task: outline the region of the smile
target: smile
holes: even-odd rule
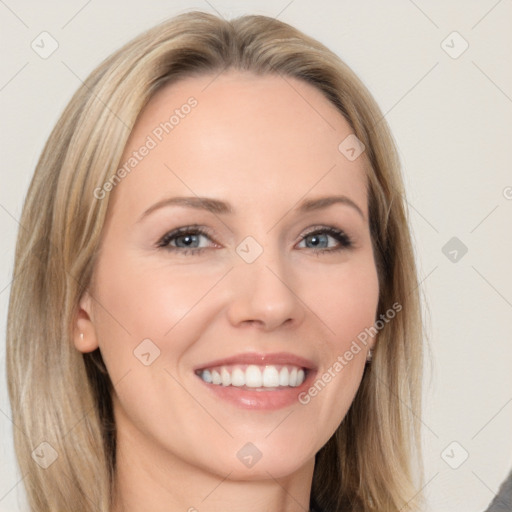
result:
[[[228,357],[209,361],[195,367],[194,372],[202,388],[217,400],[219,398],[238,408],[265,411],[275,410],[299,404],[298,395],[310,386],[317,372],[317,365],[311,360],[288,352],[270,353],[250,353],[235,354]]]
[[[288,387],[295,387],[299,386],[304,382],[307,370],[301,367],[293,365],[254,365],[256,364],[244,365],[239,364],[237,365],[225,365],[199,370],[195,373],[206,383],[223,386],[232,386],[242,388],[271,390]]]

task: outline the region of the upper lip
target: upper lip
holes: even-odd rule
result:
[[[240,364],[257,365],[291,365],[301,367],[308,370],[314,369],[314,364],[311,360],[289,353],[284,352],[274,353],[258,353],[252,352],[250,353],[243,353],[224,358],[211,361],[196,367],[195,371],[214,367]]]

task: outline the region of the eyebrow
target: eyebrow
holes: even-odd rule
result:
[[[351,207],[358,212],[361,217],[365,220],[365,216],[362,210],[353,200],[346,196],[342,195],[337,195],[335,196],[329,196],[306,200],[299,205],[297,209],[300,212],[308,212],[326,208],[334,204],[343,204]]]
[[[138,222],[142,221],[146,217],[155,211],[165,207],[174,206],[179,206],[207,211],[216,214],[233,214],[235,209],[228,203],[217,199],[205,197],[193,196],[177,196],[161,200],[149,207],[141,216]],[[323,209],[335,204],[341,204],[346,205],[354,209],[365,221],[365,216],[361,208],[352,200],[348,197],[343,195],[336,195],[304,200],[296,207],[292,209],[298,213],[305,213],[318,210]]]

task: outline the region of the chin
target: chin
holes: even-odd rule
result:
[[[230,480],[239,481],[267,480],[271,478],[279,479],[287,477],[303,469],[309,465],[314,466],[315,451],[308,451],[308,453],[299,453],[298,448],[303,443],[294,443],[290,441],[283,446],[280,442],[279,448],[275,447],[270,443],[260,443],[258,448],[253,443],[244,443],[237,447],[235,451],[227,447],[223,455],[219,454],[212,454],[208,461],[203,460],[203,468],[210,472],[213,472],[224,478],[228,475]],[[211,460],[216,458],[216,462],[213,466]],[[228,450],[233,455],[227,456]]]

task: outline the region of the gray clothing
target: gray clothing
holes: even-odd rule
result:
[[[502,484],[498,493],[493,500],[489,507],[485,512],[512,512],[512,472],[511,472],[505,482]]]

